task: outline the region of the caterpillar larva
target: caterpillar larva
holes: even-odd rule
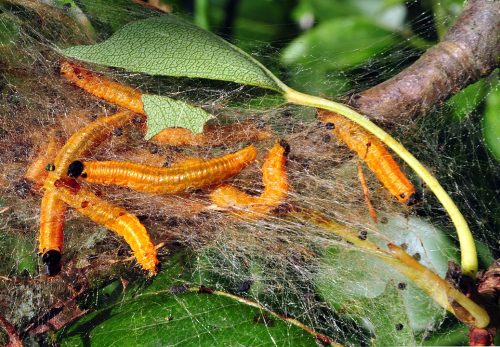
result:
[[[328,111],[320,110],[318,114],[319,119],[330,127],[333,133],[363,160],[380,181],[389,191],[393,195],[401,202],[410,205],[414,204],[417,200],[416,189],[402,171],[382,142],[377,138],[346,118]]]
[[[101,199],[91,192],[82,188],[75,188],[76,181],[70,178],[62,179],[56,181],[57,191],[57,197],[65,203],[93,221],[115,232],[124,238],[131,248],[138,263],[151,274],[155,274],[158,261],[155,248],[145,228],[140,222],[137,217],[129,213],[125,209],[113,205]]]
[[[176,146],[186,145],[197,146],[209,146],[230,145],[244,141],[264,140],[271,136],[270,132],[265,129],[261,129],[253,122],[247,121],[239,124],[232,124],[224,126],[209,125],[205,125],[203,133],[199,134],[194,134],[190,130],[182,128],[169,128],[165,129],[153,137],[152,141],[160,144]],[[68,61],[63,61],[60,68],[63,76],[87,92],[106,101],[140,114],[145,114],[144,112],[141,92],[131,87],[110,80],[83,67]]]
[[[79,172],[85,181],[91,183],[124,186],[137,191],[161,194],[173,194],[192,189],[202,188],[218,184],[238,173],[245,167],[255,160],[257,152],[255,147],[251,145],[237,152],[220,157],[204,161],[200,160],[190,160],[170,168],[157,167],[128,162],[105,161],[101,162],[84,162]],[[80,162],[75,162],[71,166],[76,165]]]
[[[76,85],[89,93],[109,102],[130,110],[136,113],[144,114],[142,98],[141,97],[142,93],[129,86],[123,85],[105,78],[69,61],[63,61],[60,68],[62,75]]]
[[[53,161],[61,147],[61,145],[57,139],[55,135],[55,131],[51,130],[49,134],[49,139],[47,143],[43,146],[39,150],[36,157],[28,167],[26,173],[24,177],[28,180],[34,183],[37,188],[42,187],[44,181],[53,167]]]
[[[46,271],[47,275],[52,276],[60,272],[61,266],[60,262],[63,244],[63,232],[66,208],[64,202],[59,199],[55,193],[53,188],[45,193],[42,199],[40,215],[40,228],[38,242],[39,253],[42,254],[42,260],[46,267]]]
[[[252,121],[243,121],[245,122],[231,124],[222,126],[214,125],[205,125],[202,134],[193,134],[190,130],[183,128],[168,128],[163,130],[152,138],[153,142],[165,145],[178,146],[182,146],[186,145],[193,146],[217,146],[224,145],[228,146],[245,141],[259,141],[267,139],[271,137],[270,131],[266,129],[261,129]]]
[[[123,126],[132,120],[134,116],[133,112],[125,111],[108,117],[101,118],[87,125],[71,136],[55,158],[53,170],[49,174],[44,183],[45,193],[42,200],[40,234],[39,237],[39,252],[43,255],[43,260],[46,265],[48,275],[54,275],[59,271],[62,247],[64,215],[66,207],[60,200],[66,200],[61,197],[61,189],[68,190],[68,187],[57,187],[56,182],[67,179],[69,165],[76,159],[86,155],[108,137],[109,137],[114,128]],[[74,194],[76,199],[80,193],[77,188]],[[122,219],[121,225],[125,219]],[[135,224],[131,229],[135,228]]]
[[[262,194],[258,196],[252,196],[230,185],[224,185],[213,191],[210,195],[211,201],[220,207],[233,209],[236,214],[251,218],[260,218],[268,214],[274,209],[282,204],[288,194],[289,186],[286,171],[286,159],[289,149],[288,145],[283,141],[279,141],[269,151],[261,168],[264,187]]]

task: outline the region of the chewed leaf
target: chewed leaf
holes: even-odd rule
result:
[[[63,51],[66,56],[93,63],[110,66],[123,68],[129,71],[158,75],[213,79],[227,81],[256,86],[279,91],[281,82],[269,71],[249,55],[215,35],[172,15],[166,15],[134,22],[125,26],[104,42],[95,45],[71,47]]]
[[[143,94],[142,98],[144,106],[144,110],[148,117],[147,124],[147,133],[145,138],[149,139],[165,128],[174,127],[180,127],[188,129],[195,133],[199,133],[203,131],[203,125],[210,119],[214,117],[202,109],[188,104],[184,102],[176,100],[163,96]]]
[[[381,345],[403,345],[410,342],[387,340],[390,336],[387,332],[392,330],[396,325],[402,323],[405,328],[409,328],[415,333],[432,329],[444,315],[443,309],[437,307],[433,300],[403,275],[375,256],[355,249],[332,247],[324,252],[316,280],[317,289],[331,307],[342,310],[361,321],[368,318],[374,324],[375,336]],[[387,223],[378,225],[380,234],[384,234],[383,238],[368,234],[368,238],[383,248],[388,239],[396,244],[404,246],[409,254],[419,258],[421,262],[442,276],[446,273],[448,260],[455,259],[453,244],[443,233],[421,218],[387,214],[382,216],[387,219]],[[366,308],[361,310],[358,306],[346,309],[353,300],[362,300]],[[372,321],[379,317],[385,316],[385,324],[378,326]],[[406,330],[398,333],[412,339],[412,334]],[[397,293],[399,304],[396,309],[394,293]],[[394,285],[399,289],[394,292]],[[395,308],[399,313],[395,313]]]

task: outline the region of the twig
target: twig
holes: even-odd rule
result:
[[[400,123],[416,115],[424,114],[449,97],[469,84],[491,73],[498,65],[498,57],[500,53],[500,1],[482,0],[469,0],[460,16],[445,36],[443,41],[431,48],[412,65],[390,79],[352,97],[350,103],[354,107],[361,113],[373,118],[395,123]]]

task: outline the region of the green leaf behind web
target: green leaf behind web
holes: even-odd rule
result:
[[[275,76],[250,56],[217,36],[179,18],[171,15],[166,15],[159,17],[146,19],[128,24],[118,31],[109,39],[96,45],[71,47],[63,51],[66,56],[92,63],[123,68],[129,71],[158,75],[198,78],[203,78],[228,81],[280,91],[279,82]]]
[[[499,113],[500,105],[500,83],[497,82],[492,89],[491,93],[487,96],[486,103],[486,108],[482,124],[483,126],[483,135],[486,145],[490,152],[497,161],[500,161],[500,117]]]
[[[318,66],[324,69],[338,70],[351,68],[388,49],[398,41],[393,34],[370,20],[362,17],[348,17],[346,18],[334,19],[324,22],[304,33],[289,44],[283,51],[281,59],[284,65],[304,64],[312,69]]]
[[[164,263],[163,270],[151,283],[139,285],[133,284],[124,289],[120,281],[116,281],[99,290],[96,294],[87,299],[93,308],[99,297],[106,297],[106,300],[101,300],[98,309],[58,332],[60,346],[106,346],[110,345],[133,346],[169,346],[173,345],[186,346],[265,346],[269,345],[290,346],[318,346],[314,336],[298,327],[293,325],[258,308],[253,307],[229,297],[213,294],[183,291],[187,288],[179,285],[182,281],[181,275],[184,270],[184,253],[177,253]]]
[[[20,27],[15,18],[7,14],[1,14],[0,17],[0,47],[7,46],[14,43],[19,36]],[[1,7],[0,12],[1,13]]]
[[[148,116],[147,123],[147,133],[145,138],[149,139],[165,128],[174,127],[179,127],[186,128],[195,133],[199,133],[203,131],[203,125],[210,119],[214,117],[202,109],[188,104],[182,101],[176,100],[163,96],[143,94],[142,97],[145,112]]]
[[[345,249],[345,247],[331,247],[324,253],[316,281],[318,291],[329,305],[358,321],[374,334],[374,343],[378,345],[415,345],[415,335],[420,332],[433,329],[446,312],[440,308],[425,293],[415,286],[404,276],[373,255],[354,249]],[[442,277],[446,273],[447,261],[456,257],[452,243],[442,232],[420,218],[412,217],[407,218],[397,215],[387,215],[387,222],[379,225],[379,231],[396,244],[405,245],[407,252],[420,258],[422,263],[435,271]],[[387,241],[369,235],[369,239],[383,247]]]

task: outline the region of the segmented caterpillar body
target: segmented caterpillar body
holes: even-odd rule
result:
[[[65,203],[93,221],[115,232],[124,238],[132,250],[137,261],[143,269],[148,271],[152,274],[156,274],[156,267],[159,262],[156,255],[156,251],[152,242],[145,228],[140,222],[137,217],[129,213],[125,209],[113,205],[101,199],[91,192],[85,189],[81,188],[75,192],[70,185],[65,182],[62,184],[58,184],[57,193],[57,197]]]
[[[151,141],[161,144],[176,146],[186,145],[197,146],[207,146],[230,145],[244,141],[264,140],[271,136],[270,132],[265,129],[260,129],[252,121],[248,121],[238,124],[231,124],[226,126],[206,125],[202,134],[194,134],[190,130],[182,128],[169,128],[165,129],[153,137]],[[140,114],[145,114],[144,111],[141,92],[131,87],[112,81],[81,66],[67,61],[63,61],[60,68],[63,76],[87,92],[106,101]]]
[[[260,141],[270,138],[271,134],[267,129],[260,129],[253,121],[245,121],[245,122],[226,125],[222,126],[212,125],[205,125],[203,133],[199,134],[195,134],[189,130],[184,128],[168,128],[163,130],[152,138],[152,141],[161,144],[175,146],[217,146],[224,145],[228,146],[245,141]]]
[[[356,152],[361,159],[365,161],[367,165],[380,181],[389,191],[393,195],[401,202],[410,205],[416,202],[416,189],[405,175],[381,141],[377,138],[367,132],[359,126],[344,117],[328,111],[320,110],[317,117],[323,122],[333,124],[332,132],[352,150]]]
[[[48,165],[53,162],[61,146],[59,142],[56,138],[54,129],[49,133],[49,140],[46,145],[41,147],[36,157],[28,167],[26,173],[24,177],[28,180],[32,182],[38,187],[42,187],[44,181],[48,175],[50,169]]]
[[[49,275],[55,274],[60,257],[62,246],[65,203],[77,209],[83,214],[123,236],[130,245],[136,256],[139,263],[147,270],[153,273],[158,262],[155,250],[151,251],[152,244],[146,231],[135,216],[129,214],[123,209],[112,205],[100,199],[92,193],[80,188],[76,181],[67,177],[68,166],[76,160],[87,154],[109,136],[114,128],[124,126],[133,119],[134,114],[128,111],[124,111],[108,117],[101,118],[89,124],[71,136],[56,157],[54,163],[55,167],[54,171],[50,172],[44,184],[45,194],[42,200],[41,221],[39,241],[39,249],[47,263]]]
[[[236,214],[250,218],[260,218],[268,214],[274,209],[282,204],[288,194],[289,186],[286,170],[286,156],[288,149],[286,144],[277,142],[269,151],[261,168],[263,177],[264,190],[260,196],[252,196],[230,185],[224,185],[213,191],[210,195],[211,201],[220,207],[233,209]]]
[[[56,179],[67,176],[67,171],[70,164],[77,159],[87,155],[104,140],[108,138],[114,129],[125,125],[133,120],[134,114],[128,111],[122,111],[110,116],[100,118],[84,127],[70,137],[61,149],[55,159],[54,163],[55,167],[54,171],[50,173],[45,185],[50,187]]]
[[[238,173],[245,167],[255,160],[257,153],[255,147],[251,145],[237,152],[220,157],[205,161],[197,160],[190,160],[170,168],[163,168],[128,162],[107,161],[103,162],[85,162],[83,171],[81,176],[89,183],[106,184],[125,186],[137,191],[161,194],[171,194],[193,189],[206,187],[220,183]]]
[[[89,93],[109,102],[130,110],[136,113],[144,114],[142,98],[141,99],[142,93],[129,86],[123,85],[105,78],[69,61],[63,61],[60,68],[62,75],[70,81]]]
[[[40,228],[38,244],[39,253],[44,254],[50,250],[54,250],[60,253],[62,252],[63,242],[63,232],[66,208],[65,204],[59,199],[58,199],[54,189],[52,189],[44,194],[41,204],[40,221]]]

